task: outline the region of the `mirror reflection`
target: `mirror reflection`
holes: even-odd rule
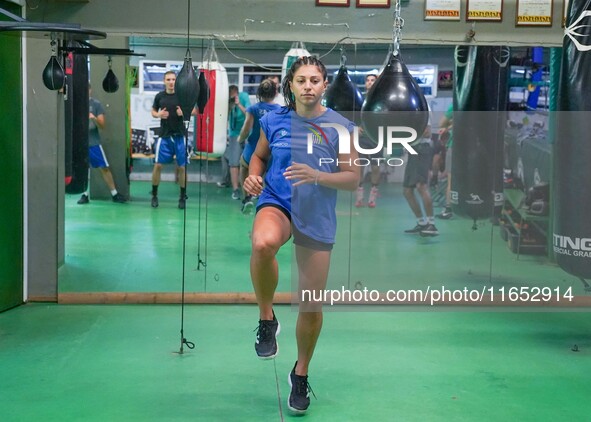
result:
[[[458,51],[452,46],[400,46],[403,60],[426,100],[430,110],[428,127],[413,145],[420,158],[412,156],[404,146],[380,150],[360,160],[361,182],[355,192],[339,192],[337,204],[337,234],[327,288],[337,291],[385,291],[438,290],[444,298],[447,291],[505,292],[523,286],[569,289],[579,295],[586,286],[556,265],[551,238],[552,162],[550,78],[553,71],[550,49],[516,48],[496,52],[504,66],[482,68],[474,86],[468,86],[465,62],[474,51]],[[90,97],[101,103],[105,128],[117,122],[131,129],[128,141],[111,135],[95,119],[108,162],[125,169],[123,175],[116,172],[114,182],[129,187],[126,204],[111,200],[112,189],[99,167],[90,171],[89,203],[79,204],[80,194],[66,194],[65,231],[65,262],[59,270],[59,294],[100,292],[152,294],[186,292],[217,294],[221,300],[252,292],[249,269],[254,200],[240,188],[240,158],[242,151],[226,152],[227,139],[242,140],[241,130],[252,123],[245,110],[261,101],[284,105],[281,92],[271,101],[256,96],[264,80],[281,78],[291,48],[304,48],[327,64],[330,85],[335,82],[342,64],[364,100],[383,70],[388,52],[388,45],[344,45],[228,42],[192,41],[193,64],[208,77],[210,96],[203,113],[195,111],[187,130],[189,164],[186,171],[186,191],[182,190],[182,164],[173,159],[163,164],[156,184],[154,169],[161,138],[166,137],[161,122],[172,113],[165,104],[154,100],[160,91],[167,91],[166,71],[178,72],[183,64],[184,43],[158,39],[130,38],[129,46],[147,57],[129,59],[125,74],[118,74],[121,92],[110,95],[99,87],[105,72],[93,57],[89,62],[90,81],[95,80]],[[292,291],[292,241],[279,251],[279,292]],[[460,206],[457,195],[471,195],[481,182],[483,210],[474,216]],[[465,106],[477,97],[494,103]],[[351,120],[361,123],[361,110],[351,114]],[[370,148],[363,140],[367,135],[360,131],[360,147]],[[154,206],[154,189],[157,185],[158,206]],[[450,292],[447,302],[458,301]],[[186,194],[186,207],[178,206]],[[494,125],[486,123],[494,113]],[[401,303],[413,298],[397,297]],[[168,155],[176,156],[173,145]],[[489,141],[494,147],[482,148]]]

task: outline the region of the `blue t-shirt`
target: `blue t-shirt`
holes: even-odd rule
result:
[[[259,102],[246,109],[246,112],[251,114],[253,117],[253,126],[250,134],[246,142],[243,154],[244,159],[248,164],[257,145],[260,135],[260,120],[267,112],[281,108],[278,104],[263,102]]]
[[[312,119],[304,119],[294,111],[283,108],[269,112],[260,121],[261,128],[268,139],[271,156],[267,164],[265,179],[265,186],[258,202],[258,208],[264,204],[277,204],[291,213],[292,223],[298,231],[311,238],[324,243],[334,243],[336,228],[336,211],[337,190],[335,189],[309,183],[294,187],[284,176],[285,169],[293,162],[306,164],[322,172],[339,172],[337,162],[339,147],[339,138],[336,128],[321,128],[320,123],[337,123],[351,133],[354,127],[353,123],[331,109],[327,109],[322,115]],[[308,137],[309,133],[313,140],[312,153],[308,153]]]

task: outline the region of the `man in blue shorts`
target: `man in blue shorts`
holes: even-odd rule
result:
[[[115,185],[112,173],[110,170],[106,156],[101,144],[99,129],[103,129],[105,125],[105,120],[104,109],[101,103],[97,100],[91,97],[91,89],[89,83],[89,134],[88,138],[89,146],[89,161],[90,167],[99,169],[104,180],[110,191],[113,201],[117,203],[124,203],[128,200],[118,193]],[[89,194],[87,190],[76,203],[80,204],[89,204]]]
[[[151,113],[153,117],[161,119],[160,136],[155,145],[155,163],[152,175],[152,196],[151,205],[154,209],[159,206],[158,195],[158,188],[161,177],[162,164],[167,164],[172,162],[175,156],[178,167],[178,181],[180,188],[180,195],[178,203],[178,209],[184,209],[186,204],[186,187],[185,168],[187,161],[187,154],[184,134],[185,130],[183,120],[183,115],[180,104],[175,92],[175,88],[176,74],[172,71],[167,71],[164,75],[165,90],[158,93],[154,100]]]

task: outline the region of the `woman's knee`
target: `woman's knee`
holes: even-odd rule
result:
[[[253,254],[262,257],[274,257],[281,246],[281,241],[273,236],[270,236],[266,234],[253,234],[252,239],[252,250]]]

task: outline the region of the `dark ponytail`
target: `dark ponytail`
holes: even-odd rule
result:
[[[257,97],[258,101],[273,100],[277,94],[277,84],[273,80],[269,79],[264,79],[259,85],[257,89]]]
[[[295,110],[296,108],[295,99],[289,83],[293,81],[294,75],[301,66],[306,65],[312,65],[317,67],[323,75],[323,81],[327,80],[327,72],[323,63],[318,59],[312,56],[303,56],[295,60],[286,75],[286,76],[282,82],[282,90],[286,106],[289,109]]]

